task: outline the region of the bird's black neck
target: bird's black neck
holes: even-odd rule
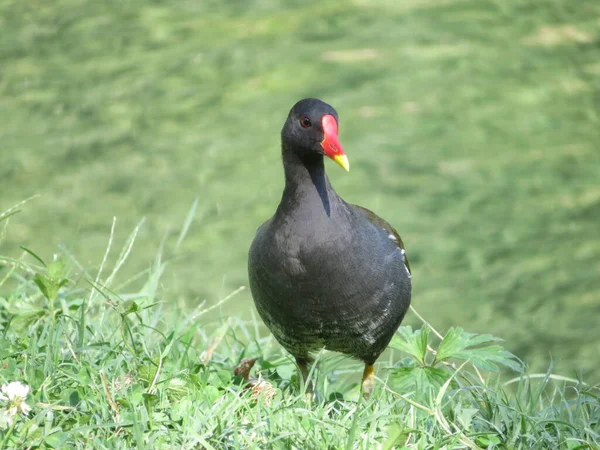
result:
[[[331,185],[326,174],[322,155],[316,155],[305,158],[301,158],[296,152],[284,149],[282,153],[285,177],[285,187],[280,207],[287,209],[296,209],[303,206],[312,206],[312,208],[322,208],[325,213],[329,216],[331,211],[331,203],[337,201],[338,197],[335,191]]]

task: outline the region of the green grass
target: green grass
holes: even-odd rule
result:
[[[173,308],[155,291],[165,267],[160,250],[141,290],[131,291],[120,288],[114,283],[116,272],[102,265],[96,274],[69,270],[78,260],[63,255],[48,263],[34,255],[35,264],[6,260],[18,285],[7,297],[0,297],[0,386],[16,380],[32,388],[26,402],[33,408],[28,415],[18,414],[10,426],[0,426],[0,449],[132,449],[375,449],[566,449],[595,450],[600,444],[600,390],[583,382],[551,374],[518,375],[512,380],[497,374],[498,364],[518,369],[521,365],[489,336],[467,334],[454,328],[439,341],[427,324],[417,332],[403,326],[391,344],[403,352],[389,351],[378,365],[375,393],[370,400],[362,400],[359,391],[360,364],[342,358],[319,354],[319,368],[311,375],[317,378],[318,399],[305,396],[292,361],[271,338],[262,336],[255,320],[244,321],[237,318],[209,319],[209,308],[199,307],[190,314]],[[137,234],[137,230],[120,253],[111,238],[106,254],[109,259],[119,253],[114,267],[125,267]],[[235,372],[245,358],[258,358],[248,381]],[[6,402],[0,399],[0,415],[5,412]]]
[[[600,125],[598,114],[600,5],[596,0],[458,1],[324,1],[317,4],[286,1],[203,2],[59,1],[0,2],[0,105],[2,210],[32,194],[42,194],[29,209],[25,209],[4,239],[2,253],[17,258],[23,245],[48,258],[61,246],[78,255],[86,268],[102,253],[113,215],[118,221],[117,241],[144,216],[148,219],[140,233],[137,257],[125,270],[130,276],[151,266],[156,248],[174,224],[180,223],[195,198],[199,200],[187,244],[171,265],[162,285],[172,300],[192,308],[204,300],[212,303],[247,282],[245,257],[255,229],[273,213],[281,193],[283,177],[279,157],[279,131],[289,107],[302,96],[319,96],[336,107],[341,116],[341,139],[353,166],[349,175],[330,164],[327,169],[342,197],[375,210],[397,227],[407,245],[414,271],[414,304],[439,330],[470,324],[473,332],[492,332],[506,339],[511,349],[537,370],[544,370],[550,357],[564,373],[597,376],[600,328],[596,326],[600,287],[600,203],[598,145]],[[247,290],[223,307],[249,319],[253,306]]]

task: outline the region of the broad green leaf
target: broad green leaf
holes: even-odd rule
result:
[[[146,393],[143,393],[142,396],[146,404],[148,409],[153,405],[157,403],[160,399],[158,395]]]
[[[522,371],[522,367],[514,355],[499,345],[484,345],[502,340],[487,334],[482,335],[465,332],[462,328],[453,328],[447,332],[439,346],[436,357],[436,362],[441,362],[452,358],[462,360],[468,360],[478,368],[490,371],[499,371],[499,365],[503,365],[517,371]]]
[[[68,402],[70,406],[75,407],[78,405],[81,399],[79,392],[75,389],[70,391],[68,398]]]
[[[294,364],[283,364],[278,366],[277,366],[276,370],[278,375],[280,376],[282,380],[290,380],[292,376],[296,373],[297,370]]]
[[[70,437],[70,433],[58,431],[45,437],[45,443],[52,448],[57,449],[64,448],[63,446]]]
[[[48,281],[45,276],[42,275],[38,273],[34,277],[34,281],[44,296],[48,299],[50,299],[50,293],[48,287]]]
[[[496,448],[496,446],[502,443],[501,439],[499,438],[495,435],[491,434],[487,434],[487,435],[480,436],[475,439],[475,443],[480,446],[484,448],[492,447]]]
[[[386,431],[387,437],[385,441],[380,448],[383,450],[389,450],[405,442],[407,438],[411,431],[410,429],[400,423],[393,423],[388,426]]]
[[[53,280],[57,280],[63,276],[65,268],[65,263],[60,259],[56,259],[58,260],[53,261],[48,265],[47,270],[47,277]]]
[[[64,265],[60,259],[49,264],[47,271],[47,275],[36,273],[34,277],[34,281],[44,296],[51,301],[55,300],[61,288],[69,281],[61,278],[64,270]],[[39,259],[39,261],[43,263],[43,261],[36,255],[29,250],[24,249],[34,256]]]
[[[408,326],[404,326],[399,328],[397,332],[394,336],[389,346],[396,349],[406,352],[412,356],[423,366],[427,365],[425,357],[427,352],[427,347],[429,335],[429,327],[424,327],[413,332],[412,327]]]
[[[216,372],[216,375],[220,381],[220,386],[225,386],[229,384],[233,377],[232,372],[228,370],[223,369]]]
[[[430,367],[404,367],[391,371],[390,384],[397,392],[404,394],[414,392],[415,401],[428,402],[448,379],[453,375],[446,369]],[[454,381],[450,383],[454,387],[456,383]]]
[[[460,403],[455,406],[454,411],[454,415],[456,419],[464,430],[468,430],[471,428],[471,424],[474,417],[478,414],[479,410],[474,408],[463,407]]]

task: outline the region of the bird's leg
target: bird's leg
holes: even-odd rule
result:
[[[362,380],[362,394],[365,399],[369,399],[372,393],[374,385],[374,366],[370,364],[365,364]]]
[[[313,382],[308,383],[309,371],[309,359],[305,358],[296,358],[296,362],[301,373],[307,394],[312,394],[313,390]]]

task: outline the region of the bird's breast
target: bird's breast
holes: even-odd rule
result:
[[[251,281],[260,292],[258,297],[268,299],[274,297],[278,304],[283,301],[309,303],[317,305],[331,303],[353,303],[387,293],[405,276],[404,262],[401,250],[390,239],[375,227],[364,229],[358,234],[350,231],[340,232],[343,228],[332,221],[327,227],[321,226],[316,228],[319,232],[309,228],[295,229],[289,226],[267,229],[257,236],[251,249],[250,262],[250,273]]]

